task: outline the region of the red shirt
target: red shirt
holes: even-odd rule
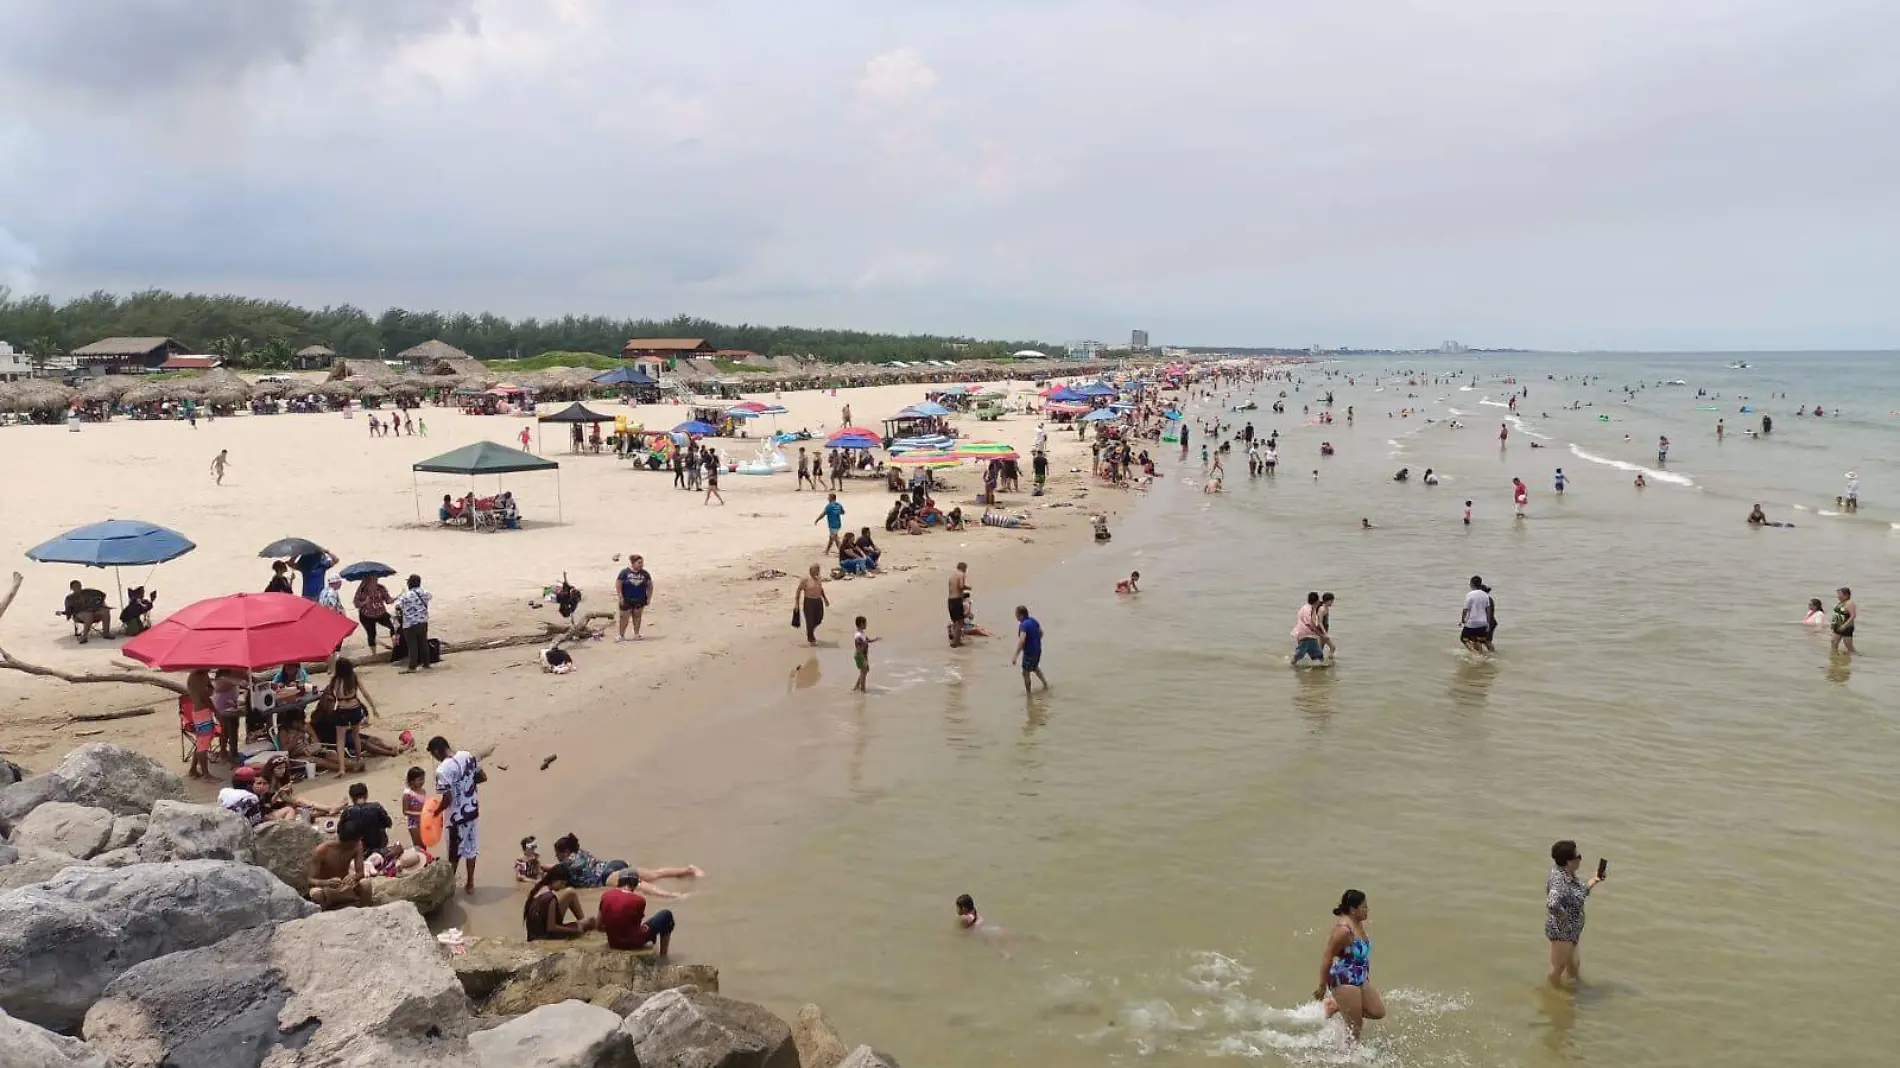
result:
[[[638,893],[622,888],[611,888],[602,895],[598,903],[599,924],[611,948],[631,950],[644,948],[653,940],[645,920],[646,899]]]

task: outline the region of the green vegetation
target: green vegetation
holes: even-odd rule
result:
[[[288,367],[296,350],[319,343],[348,358],[389,358],[426,340],[439,339],[485,361],[511,360],[510,369],[531,370],[537,362],[608,368],[619,362],[612,358],[630,338],[703,337],[715,348],[752,351],[769,356],[810,356],[835,363],[1006,358],[1011,352],[1028,347],[1057,352],[1058,348],[1033,339],[993,340],[719,323],[685,316],[664,320],[567,315],[556,319],[509,319],[491,314],[424,312],[391,307],[377,316],[349,304],[311,310],[283,302],[236,296],[143,291],[124,296],[99,292],[58,304],[44,296],[21,297],[0,286],[0,335],[34,359],[46,360],[109,336],[170,336],[192,351],[218,355],[234,366]],[[721,368],[745,374],[755,368]],[[602,354],[582,363],[576,356]]]
[[[501,359],[485,361],[492,370],[511,372],[542,371],[555,367],[578,367],[604,371],[613,369],[621,365],[622,361],[613,357],[588,352],[554,351],[523,359]]]

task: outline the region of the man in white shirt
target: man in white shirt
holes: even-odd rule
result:
[[[479,807],[478,786],[488,779],[477,759],[468,752],[453,750],[445,738],[438,736],[427,742],[427,752],[440,762],[435,778],[437,790],[442,798],[448,842],[447,855],[452,869],[460,861],[466,861],[465,894],[473,894],[475,866],[479,851],[478,834]]]
[[[1461,615],[1461,641],[1471,652],[1488,655],[1495,652],[1491,639],[1492,600],[1480,576],[1473,575]]]

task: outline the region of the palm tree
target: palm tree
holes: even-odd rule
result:
[[[55,340],[50,337],[41,336],[35,338],[28,343],[25,350],[35,375],[43,374],[52,361],[63,355],[61,348]]]
[[[227,367],[237,368],[248,365],[250,353],[250,342],[248,338],[243,338],[232,335],[226,335],[214,339],[209,346],[211,353],[219,357]]]
[[[273,337],[265,343],[257,353],[257,364],[262,367],[282,369],[290,367],[293,362],[295,354],[289,341],[280,337]]]

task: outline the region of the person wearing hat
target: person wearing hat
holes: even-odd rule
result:
[[[256,786],[259,776],[257,769],[247,766],[240,766],[234,771],[230,786],[220,789],[217,799],[219,806],[243,816],[250,825],[255,826],[264,820],[264,812],[262,803],[256,792]]]
[[[317,603],[321,606],[342,615],[346,614],[340,593],[344,580],[339,576],[332,575],[327,580],[324,588],[317,597]]]

